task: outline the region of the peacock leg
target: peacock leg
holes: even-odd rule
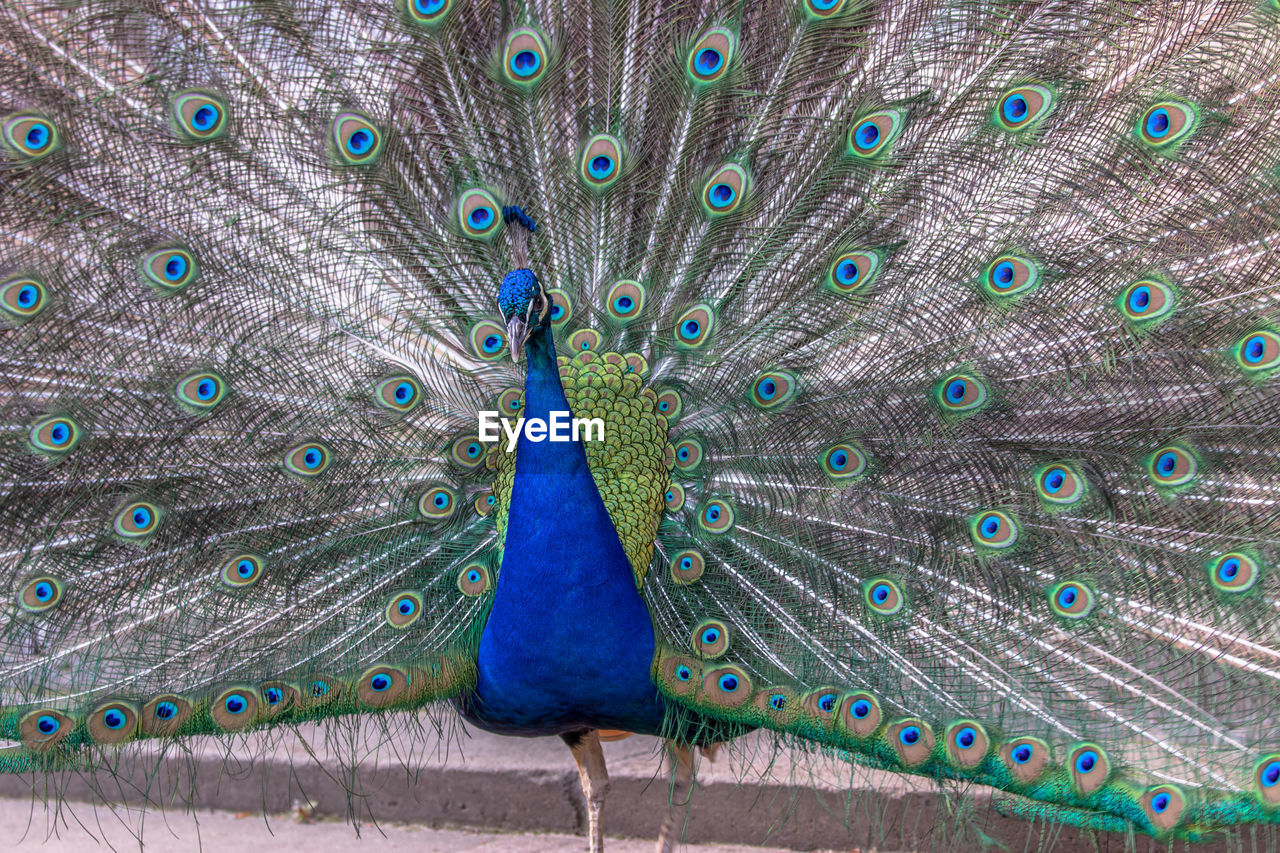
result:
[[[694,760],[693,747],[673,741],[669,741],[667,750],[671,766],[672,780],[668,810],[661,828],[656,848],[656,853],[674,853],[680,834],[677,830],[677,825],[682,824],[681,817],[687,806],[693,783],[693,764]]]
[[[599,736],[595,729],[561,734],[562,738],[570,748],[576,763],[587,807],[589,848],[590,853],[603,853],[603,836],[601,816],[609,785],[607,770]]]

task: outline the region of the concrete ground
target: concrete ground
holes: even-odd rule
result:
[[[505,738],[448,724],[442,732],[425,717],[402,717],[391,732],[377,726],[385,717],[224,739],[198,738],[174,742],[142,741],[123,753],[102,753],[98,765],[113,762],[114,772],[0,775],[0,848],[59,850],[144,849],[148,851],[225,850],[227,842],[272,851],[399,850],[584,851],[585,810],[574,762],[558,738]],[[689,809],[679,809],[687,851],[782,850],[898,851],[1051,850],[1060,853],[1167,850],[1149,839],[1099,835],[1002,816],[987,788],[952,789],[944,796],[936,785],[913,777],[868,770],[835,759],[776,751],[770,738],[756,734],[698,764],[698,786]],[[637,736],[604,745],[611,783],[604,814],[606,835],[628,839],[655,839],[670,804],[659,740]],[[614,840],[608,846],[610,853],[652,850],[652,840]],[[1210,853],[1235,847],[1195,845],[1187,853]]]

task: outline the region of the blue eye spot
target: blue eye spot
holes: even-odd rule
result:
[[[838,471],[843,470],[846,466],[848,461],[847,454],[843,451],[838,451],[837,453],[833,454],[830,460],[833,468]]]
[[[1129,309],[1135,313],[1143,313],[1146,309],[1150,302],[1150,288],[1144,285],[1134,289],[1129,298]]]
[[[224,704],[227,711],[232,714],[238,714],[243,712],[247,706],[246,700],[240,694],[231,694],[225,698]]]
[[[1015,271],[1013,265],[1007,261],[1003,261],[995,266],[992,272],[992,276],[995,282],[1003,285],[1007,285],[1012,282],[1015,276]]]
[[[1059,606],[1065,609],[1071,608],[1077,600],[1077,592],[1075,588],[1069,586],[1064,588],[1059,592],[1058,599]]]
[[[425,16],[430,16],[435,14],[441,10],[445,4],[446,0],[414,0],[414,6],[416,11]]]
[[[1233,580],[1238,576],[1240,569],[1240,561],[1236,558],[1231,558],[1222,562],[1219,568],[1218,573],[1219,578],[1225,582],[1229,582]]]
[[[865,121],[859,126],[855,132],[855,142],[859,148],[866,150],[874,147],[880,138],[880,130],[874,121]]]
[[[311,684],[311,692],[312,696],[317,698],[325,696],[330,690],[329,686],[326,682],[317,680]]]
[[[591,160],[588,169],[593,177],[599,179],[603,179],[613,172],[614,168],[614,163],[611,157],[603,155],[598,155]]]
[[[1020,122],[1026,116],[1028,109],[1028,105],[1023,95],[1015,94],[1005,100],[1003,107],[1003,112],[1005,119],[1012,123]]]
[[[1167,810],[1171,802],[1171,798],[1167,793],[1161,792],[1151,799],[1151,804],[1152,810],[1157,813],[1161,813]]]
[[[498,335],[487,335],[482,343],[482,347],[486,354],[493,354],[497,352],[501,349],[503,342],[502,336]]]
[[[1250,338],[1244,345],[1243,352],[1245,360],[1250,363],[1258,363],[1263,357],[1265,350],[1265,339],[1260,335]]]
[[[134,525],[138,528],[145,528],[151,523],[151,513],[147,510],[143,508],[137,508],[133,513],[132,518]]]
[[[268,687],[263,692],[264,697],[269,705],[275,705],[280,703],[283,699],[283,691],[277,687]]]
[[[692,674],[690,668],[686,665],[681,665],[676,668],[675,673],[677,679],[683,681],[689,681]]]
[[[695,320],[688,320],[683,325],[681,330],[682,336],[688,339],[696,338],[700,331],[700,324]]]
[[[850,285],[855,284],[859,276],[859,271],[857,265],[851,261],[845,261],[837,265],[836,272],[837,280],[843,285]]]
[[[1280,783],[1280,761],[1273,761],[1266,766],[1260,774],[1262,783],[1264,787],[1273,787]]]
[[[695,58],[695,67],[698,72],[703,75],[709,75],[714,73],[719,70],[723,63],[723,58],[720,52],[711,48],[704,48],[698,52]]]
[[[634,303],[630,297],[626,296],[622,296],[615,300],[614,305],[618,311],[624,313],[630,311]]]
[[[206,131],[213,127],[218,118],[218,112],[216,108],[211,105],[204,105],[195,111],[192,117],[192,124],[195,129],[202,131]]]
[[[965,380],[957,379],[951,382],[947,388],[946,394],[949,399],[958,402],[964,398],[967,386]]]
[[[540,57],[533,51],[523,50],[518,52],[511,58],[511,68],[518,76],[525,77],[532,75],[538,68],[541,62]]]
[[[36,303],[38,296],[38,290],[32,285],[28,284],[20,288],[17,298],[17,301],[20,307],[29,308]]]
[[[853,705],[851,711],[854,717],[860,719],[864,719],[870,714],[871,708],[870,703],[865,700],[858,700]]]
[[[682,461],[687,460],[689,455],[689,451],[687,447],[681,447],[677,454],[677,455]]]
[[[871,594],[874,601],[882,604],[890,597],[891,591],[887,584],[878,584],[873,589]]]
[[[711,645],[716,643],[720,637],[719,631],[713,628],[708,628],[702,635],[701,640],[703,644]]]
[[[724,674],[719,678],[718,683],[719,688],[726,692],[732,692],[738,689],[739,683],[738,678],[732,674]]]
[[[563,306],[562,306],[557,303],[552,306],[551,313],[551,318],[553,322],[558,320],[563,316],[564,310]]]
[[[166,280],[177,281],[186,273],[187,265],[185,258],[180,255],[176,254],[169,257],[164,268]]]
[[[411,385],[406,382],[399,383],[394,392],[395,398],[402,403],[411,398],[413,394],[413,389]]]
[[[475,584],[479,583],[481,579],[481,575],[478,571],[474,569],[468,572],[467,577],[468,582]]]
[[[977,739],[976,731],[970,727],[966,727],[957,733],[955,741],[958,746],[964,749],[972,747]]]
[[[921,737],[921,730],[916,726],[907,726],[900,730],[899,735],[900,742],[907,746],[911,746],[917,743]]]
[[[46,602],[52,599],[54,594],[54,589],[51,583],[41,581],[35,586],[34,593],[37,600],[41,602]]]
[[[787,698],[785,694],[773,694],[769,700],[769,704],[772,709],[776,711],[780,711],[785,709],[787,705]]]
[[[736,194],[732,187],[725,183],[718,183],[712,187],[710,194],[712,205],[718,208],[722,208],[730,204],[733,200]]]
[[[374,676],[370,681],[370,687],[375,691],[382,692],[388,689],[392,684],[392,679],[385,674],[379,673]]]
[[[994,537],[999,530],[1000,526],[1000,520],[995,517],[991,517],[984,522],[982,526],[982,530],[985,536],[989,537]]]
[[[357,155],[366,154],[373,144],[373,136],[366,130],[361,129],[356,131],[349,136],[347,142],[347,147],[350,152]]]
[[[412,615],[416,610],[416,603],[411,599],[406,598],[400,601],[398,607],[399,612],[403,615]]]
[[[475,458],[480,455],[481,449],[477,443],[472,443],[468,445],[467,451],[468,457]]]
[[[48,715],[41,715],[37,721],[37,728],[43,734],[50,735],[58,731],[61,725],[57,719]]]
[[[254,565],[251,560],[243,559],[238,562],[237,572],[241,578],[249,578],[254,572]]]
[[[207,400],[213,397],[216,390],[216,385],[211,379],[202,379],[197,386],[197,397],[202,400]]]
[[[488,226],[493,219],[493,211],[487,207],[482,206],[474,209],[469,215],[470,224],[477,229],[482,229]]]
[[[316,468],[320,463],[321,459],[321,455],[319,451],[315,449],[308,449],[304,456],[304,463],[309,468]]]
[[[1092,771],[1098,762],[1098,756],[1092,751],[1085,751],[1078,756],[1075,763],[1075,768],[1078,773],[1086,774]]]
[[[66,442],[70,435],[68,428],[62,424],[57,424],[50,430],[50,438],[55,445],[60,445]]]
[[[442,492],[436,494],[434,501],[435,505],[440,508],[444,508],[448,506],[449,500],[448,496]]]
[[[104,714],[103,719],[104,724],[110,729],[117,730],[121,728],[125,725],[126,719],[125,715],[116,709],[110,709]]]
[[[836,704],[836,696],[833,694],[823,694],[817,703],[820,710],[826,713],[830,713],[834,711]]]
[[[1033,750],[1031,746],[1027,744],[1021,744],[1012,751],[1011,755],[1015,763],[1024,764],[1030,760],[1033,754]]]
[[[156,705],[154,713],[157,718],[161,720],[169,720],[176,716],[178,709],[175,703],[168,701],[162,701]]]
[[[708,508],[705,514],[705,517],[708,522],[714,522],[718,520],[720,516],[720,508],[713,506]]]
[[[758,386],[761,396],[767,400],[775,396],[776,392],[776,385],[774,381],[770,379],[767,379]]]
[[[1148,117],[1146,123],[1146,130],[1147,134],[1153,137],[1158,138],[1162,137],[1168,133],[1170,125],[1168,111],[1164,108],[1159,108],[1151,113]]]
[[[41,123],[34,123],[28,130],[26,136],[26,143],[29,148],[36,150],[43,148],[48,142],[50,138],[50,134],[48,126]]]
[[[1177,455],[1171,452],[1167,452],[1161,456],[1157,462],[1157,468],[1163,474],[1167,475],[1173,472],[1177,463]]]
[[[1065,472],[1061,469],[1054,468],[1046,476],[1044,480],[1044,484],[1048,492],[1055,494],[1061,489],[1065,482]]]

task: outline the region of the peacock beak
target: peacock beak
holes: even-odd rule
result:
[[[525,319],[518,316],[513,316],[507,322],[507,331],[511,354],[513,362],[519,363],[524,345],[530,333],[530,328]]]

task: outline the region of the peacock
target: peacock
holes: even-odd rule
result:
[[[602,850],[606,774],[599,732],[656,734],[669,741],[677,788],[689,786],[693,754],[759,731],[849,763],[1006,792],[1015,814],[1087,828],[1193,841],[1223,833],[1258,841],[1280,820],[1280,179],[1280,4],[1250,0],[761,0],[12,0],[0,12],[0,582],[0,767],[9,771],[111,773],[121,756],[210,736],[333,720],[461,720],[502,735],[562,737],[582,774],[591,851]]]

